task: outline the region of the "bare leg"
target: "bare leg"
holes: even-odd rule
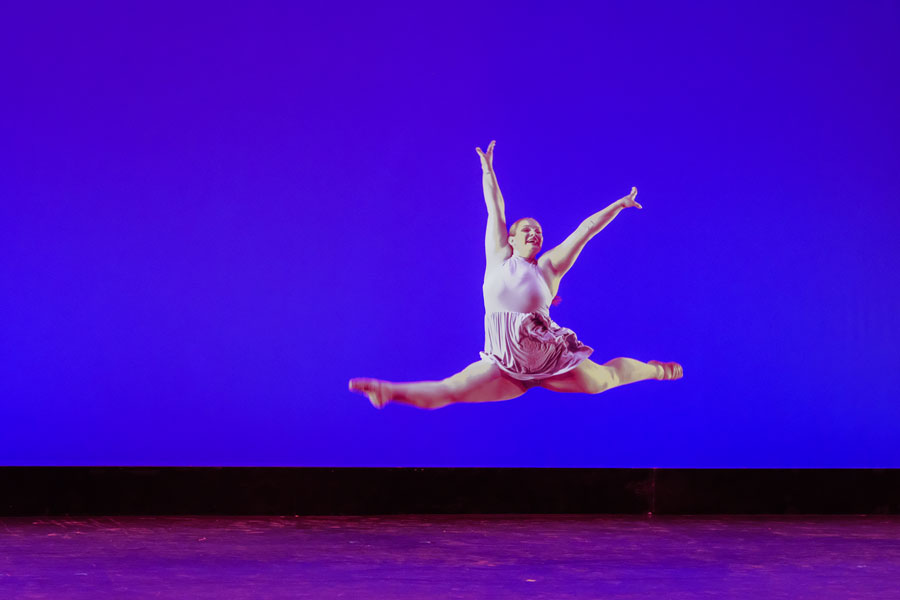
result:
[[[525,384],[506,375],[499,367],[487,360],[482,360],[466,367],[463,371],[440,381],[428,381],[401,383],[359,378],[350,380],[349,389],[367,395],[373,405],[379,408],[392,401],[427,409],[434,409],[458,402],[483,402],[507,400],[520,396],[527,390]]]
[[[660,363],[654,360],[647,363],[628,358],[621,357],[613,359],[602,365],[586,359],[570,372],[538,381],[537,385],[556,391],[565,392],[596,394],[615,387],[639,381],[651,379],[675,379],[681,377],[681,366],[676,363]]]

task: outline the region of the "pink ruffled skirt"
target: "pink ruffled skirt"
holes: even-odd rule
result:
[[[593,353],[593,349],[580,342],[572,330],[559,326],[543,313],[492,312],[485,314],[485,349],[479,356],[498,365],[502,370],[515,379],[524,380],[542,379],[572,370],[582,361]]]

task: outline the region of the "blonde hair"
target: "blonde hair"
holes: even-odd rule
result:
[[[519,225],[524,221],[531,221],[535,223],[540,229],[540,224],[536,219],[529,217],[525,217],[519,219],[512,223],[509,229],[509,235],[514,237],[517,233]]]

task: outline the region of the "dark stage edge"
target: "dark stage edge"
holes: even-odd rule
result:
[[[0,467],[0,516],[53,515],[380,515],[403,514],[806,514],[900,514],[900,469],[526,469],[504,468],[320,468],[210,467]]]

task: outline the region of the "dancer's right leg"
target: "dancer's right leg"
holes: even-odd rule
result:
[[[482,360],[470,365],[460,372],[440,381],[427,381],[400,383],[360,378],[350,380],[349,389],[367,395],[374,406],[380,408],[392,401],[427,409],[434,409],[458,402],[483,402],[507,400],[522,395],[527,389],[523,383],[508,376],[491,361]]]

